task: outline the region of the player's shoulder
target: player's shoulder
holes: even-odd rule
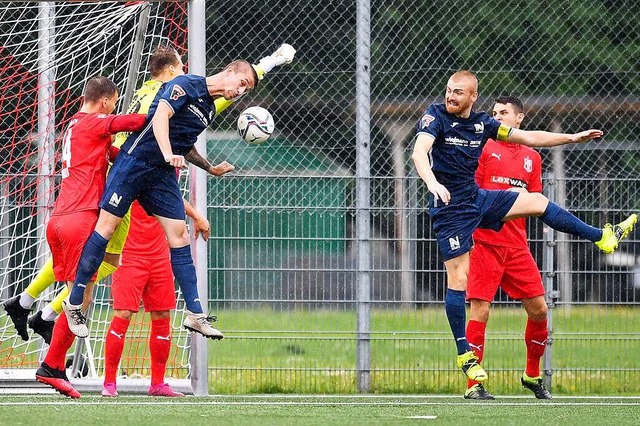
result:
[[[99,123],[107,119],[114,117],[114,114],[96,113],[79,113],[74,116],[78,121],[84,125],[88,126]]]
[[[434,103],[430,105],[429,105],[424,113],[433,115],[437,117],[445,116],[449,113],[447,113],[445,105],[442,103]]]
[[[202,76],[194,74],[182,74],[184,75],[177,76],[168,83],[171,84],[179,84],[195,86],[202,84],[206,84],[206,78]]]
[[[185,74],[176,77],[165,84],[166,88],[171,90],[172,97],[175,97],[176,91],[182,95],[186,94],[190,97],[197,96],[201,96],[201,94],[207,90],[206,82],[206,78],[195,74]]]
[[[541,161],[541,156],[539,152],[535,149],[531,147],[522,145],[523,151],[526,155],[529,155],[534,157],[537,161]]]
[[[496,121],[493,117],[486,112],[482,111],[471,111],[469,118],[470,121],[481,122]]]
[[[420,120],[420,128],[428,128],[432,122],[440,122],[446,114],[446,109],[443,104],[433,103],[427,107],[422,116]]]

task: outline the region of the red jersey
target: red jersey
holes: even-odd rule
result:
[[[63,138],[62,167],[62,182],[52,215],[57,215],[88,210],[98,210],[98,203],[104,191],[109,154],[113,154],[112,145],[112,135],[121,131],[136,131],[141,129],[144,125],[145,116],[137,114],[120,115],[78,112],[71,119]]]
[[[154,216],[149,216],[138,202],[134,201],[131,207],[130,229],[122,252],[122,257],[127,258],[131,256],[148,259],[168,259],[170,255],[169,245],[162,227],[158,221]]]
[[[480,157],[475,177],[477,183],[480,188],[494,190],[502,190],[512,188],[523,188],[530,192],[542,192],[541,167],[541,158],[538,152],[528,147],[519,144],[492,140],[490,139],[486,144]],[[497,232],[492,230],[478,228],[473,235],[473,239],[484,243],[509,247],[528,247],[525,218],[520,218],[505,223],[501,231]]]
[[[117,116],[113,115],[79,112],[73,116],[64,135],[62,158],[62,181],[59,193],[55,203],[53,214],[56,215],[92,209],[98,210],[98,203],[104,191],[108,159],[108,150],[112,140],[112,135],[109,131],[111,123]]]

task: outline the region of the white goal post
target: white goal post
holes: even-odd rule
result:
[[[85,81],[96,73],[110,77],[122,91],[117,111],[124,112],[133,93],[148,76],[147,65],[152,50],[160,44],[173,46],[182,54],[186,53],[188,32],[197,33],[204,44],[204,9],[202,5],[202,18],[194,21],[200,27],[193,29],[187,11],[190,7],[186,1],[150,2],[95,2],[76,1],[72,2],[3,2],[0,6],[0,75],[4,92],[0,112],[0,302],[12,297],[24,290],[50,255],[45,236],[45,228],[59,183],[60,136],[70,117],[78,110]],[[108,278],[94,289],[94,303],[89,314],[90,338],[77,341],[68,356],[74,361],[67,372],[78,391],[99,391],[102,387],[104,360],[104,338],[112,316],[110,304],[110,282]],[[23,392],[25,388],[42,389],[34,377],[35,370],[44,357],[47,347],[39,336],[30,332],[29,341],[21,341],[4,309],[0,308],[0,392]],[[199,350],[190,351],[192,336],[181,327],[185,308],[178,290],[178,308],[172,317],[173,345],[167,369],[168,382],[178,391],[207,395],[207,371],[206,342],[193,342]],[[118,389],[124,392],[146,392],[149,386],[150,364],[148,348],[149,318],[142,311],[132,319],[119,372]],[[54,297],[60,285],[54,284],[37,299],[33,313]],[[196,265],[205,293],[200,289],[202,301],[206,304],[206,264]],[[198,179],[190,183],[187,174],[182,178],[183,188],[196,191]],[[196,253],[207,248],[193,247]],[[196,5],[204,0],[191,0]]]

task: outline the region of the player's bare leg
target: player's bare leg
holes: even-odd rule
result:
[[[551,399],[552,397],[549,391],[545,388],[540,372],[540,360],[544,353],[548,336],[547,321],[547,306],[544,296],[539,296],[522,300],[523,306],[527,313],[528,317],[527,325],[525,331],[525,342],[527,349],[526,369],[521,378],[521,384],[526,388],[532,391],[537,399]]]
[[[63,303],[63,309],[68,321],[70,330],[77,336],[83,338],[88,337],[88,329],[86,325],[86,318],[84,315],[82,303],[87,300],[86,294],[86,290],[89,280],[97,271],[105,256],[105,252],[108,241],[123,218],[114,215],[101,209],[99,217],[94,230],[84,248],[79,262],[77,275],[69,296]]]
[[[444,262],[447,273],[447,291],[445,297],[445,310],[456,345],[458,354],[457,359],[457,365],[466,374],[468,378],[481,383],[487,379],[487,375],[485,371],[478,362],[478,359],[471,349],[467,341],[465,331],[466,319],[465,295],[467,284],[467,280],[469,269],[469,252],[468,252]]]
[[[215,322],[217,317],[205,314],[201,305],[198,293],[196,273],[190,249],[190,238],[187,230],[185,221],[158,216],[156,216],[164,230],[170,247],[171,257],[171,264],[174,275],[180,286],[184,298],[188,313],[183,322],[183,326],[187,329],[201,334],[205,337],[218,340],[224,337],[223,333],[211,326],[211,322]]]
[[[568,233],[591,241],[603,252],[609,254],[616,250],[620,241],[626,238],[633,228],[637,220],[637,214],[632,214],[620,223],[613,225],[608,223],[602,228],[596,228],[585,223],[569,212],[556,204],[551,202],[543,195],[539,193],[526,193],[519,193],[517,199],[503,220],[510,220],[527,216],[537,216],[546,224],[558,231]]]

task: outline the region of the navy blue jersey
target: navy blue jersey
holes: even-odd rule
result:
[[[123,145],[122,150],[133,156],[152,164],[166,164],[164,157],[154,136],[151,122],[160,101],[164,102],[171,108],[174,114],[169,120],[169,137],[174,155],[186,155],[192,148],[196,142],[198,135],[209,126],[216,114],[214,102],[208,92],[205,77],[190,74],[186,74],[175,78],[162,86],[152,103],[146,118],[147,124],[141,132],[131,134]]]
[[[431,134],[435,139],[430,154],[430,161],[433,173],[440,184],[444,185],[450,193],[452,203],[475,197],[478,189],[474,176],[482,150],[488,139],[505,140],[510,128],[505,126],[484,112],[478,113],[472,111],[468,118],[460,118],[448,113],[444,104],[432,104],[427,108],[418,125],[417,134]]]

